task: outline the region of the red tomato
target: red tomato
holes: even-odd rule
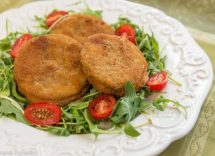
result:
[[[106,119],[112,114],[114,106],[115,106],[116,102],[115,98],[111,95],[102,95],[97,97],[91,101],[88,107],[88,110],[90,114],[94,119],[99,120]]]
[[[19,51],[24,44],[27,44],[25,43],[33,37],[31,34],[23,34],[22,36],[18,38],[12,46],[11,51],[10,53],[13,58],[17,58],[16,57]]]
[[[134,28],[130,25],[128,24],[123,24],[125,25],[121,25],[120,27],[116,29],[115,34],[119,36],[124,36],[129,40],[134,43],[135,43],[135,32]]]
[[[47,27],[49,27],[57,21],[60,17],[65,15],[69,13],[66,11],[53,11],[53,12],[49,14],[46,18],[46,23]]]
[[[153,91],[160,91],[166,86],[168,79],[167,73],[163,71],[163,72],[156,73],[156,74],[149,78],[148,83],[147,81],[147,86]]]
[[[60,121],[61,117],[62,114],[61,109],[57,104],[53,103],[42,102],[38,102],[36,103],[32,103],[27,106],[24,112],[24,114],[25,118],[33,124],[36,125],[44,126],[51,125],[58,123]]]

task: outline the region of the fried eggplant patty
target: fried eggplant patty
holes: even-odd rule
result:
[[[71,101],[80,97],[86,92],[88,85],[87,81],[82,71],[80,63],[80,52],[82,48],[81,44],[75,40],[68,37],[64,35],[51,34],[38,37],[32,39],[23,46],[20,50],[15,60],[14,65],[14,79],[18,87],[19,92],[26,96],[31,102],[45,101],[49,102],[55,102],[60,105],[65,104]]]
[[[84,15],[78,14],[74,14],[76,15],[69,16],[64,19],[58,23],[52,28],[51,33],[56,34],[63,34],[71,37],[82,43],[84,43],[87,38],[88,37],[95,34],[99,33],[114,34],[114,32],[110,25],[106,24],[105,22],[98,18],[94,16]]]
[[[93,86],[97,90],[102,93],[111,94],[118,96],[124,95],[124,86],[127,81],[131,81],[137,90],[138,90],[144,86],[148,78],[147,67],[147,62],[140,50],[132,43],[125,38],[113,35],[103,34],[97,34],[88,38],[88,39],[85,43],[81,52],[81,62],[83,69],[83,71],[86,76],[88,80]]]

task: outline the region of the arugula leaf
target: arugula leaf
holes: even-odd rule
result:
[[[44,29],[48,29],[48,28],[45,22],[46,21],[46,17],[41,17],[35,16],[35,21],[37,21],[39,25],[39,27]]]
[[[85,133],[89,132],[89,128],[87,123],[84,117],[84,112],[83,112],[85,109],[80,110],[76,109],[69,109],[65,110],[61,110],[63,111],[63,115],[62,119],[64,120],[64,126],[65,124],[68,130],[69,130],[70,134],[76,134]]]
[[[12,106],[18,110],[23,114],[24,113],[23,109],[20,104],[16,102],[16,101],[9,97],[0,95],[0,100],[5,100],[9,101],[11,106]]]
[[[21,111],[15,107],[14,106],[14,105],[10,103],[12,102],[6,99],[1,99],[0,97],[0,114],[1,114],[10,118],[26,124],[28,124],[25,120],[23,115],[22,112],[23,111]]]
[[[154,37],[154,34],[151,35],[153,36],[149,36],[149,35],[142,32],[143,33],[143,37],[142,40],[139,45],[140,50],[142,51],[148,63],[148,69],[149,75],[152,75],[158,72],[165,70],[165,61],[166,57],[161,58],[160,56],[158,43],[157,42]]]
[[[101,94],[98,92],[93,88],[89,91],[89,93],[82,97],[81,100],[86,101],[92,100],[93,99],[97,96]]]
[[[161,111],[163,111],[165,106],[166,108],[169,102],[170,103],[171,103],[177,107],[182,109],[185,113],[185,118],[187,118],[187,111],[185,107],[177,101],[172,101],[174,100],[167,99],[162,96],[160,97],[159,98],[154,100],[153,102],[153,106],[157,109]]]
[[[133,101],[136,95],[136,92],[134,87],[130,81],[128,81],[125,85],[125,96],[130,98],[128,99],[131,101]]]
[[[163,105],[164,104],[155,100],[153,103],[153,106],[157,109],[161,111],[164,111]]]
[[[137,116],[140,112],[139,108],[141,107],[142,102],[144,99],[136,95],[136,91],[135,91],[134,87],[131,82],[127,82],[125,85],[125,96],[118,100],[116,107],[113,113],[110,118],[115,124],[125,124],[129,122]]]
[[[164,110],[164,107],[166,107],[168,103],[172,103],[176,106],[182,108],[186,113],[186,110],[183,105],[182,105],[178,102],[168,99],[163,98],[162,96],[152,102],[147,101],[147,100],[144,96],[146,95],[145,94],[144,90],[141,90],[137,95],[134,88],[131,82],[127,82],[125,85],[125,96],[119,99],[113,112],[110,118],[112,122],[116,124],[117,125],[130,123],[129,122],[132,120],[141,113],[146,111],[147,109],[151,108],[155,107],[154,108],[159,110],[162,111]]]
[[[182,86],[183,85],[172,77],[172,73],[168,72],[168,77],[171,82],[178,86]]]
[[[86,101],[84,102],[80,100],[76,100],[78,101],[71,102],[68,107],[70,109],[84,109],[88,107],[89,103],[89,101]]]
[[[10,85],[12,78],[12,68],[11,66],[1,65],[0,66],[0,95],[9,96],[10,94]]]
[[[131,112],[131,106],[129,104],[129,100],[128,102],[127,98],[124,98],[117,102],[117,106],[115,110],[110,119],[116,124],[120,124],[129,122],[132,118],[131,115],[132,117]]]
[[[0,52],[9,52],[11,48],[11,46],[18,37],[18,36],[22,34],[23,33],[17,32],[13,32],[15,33],[9,33],[9,35],[5,38],[1,40],[0,41]]]
[[[34,27],[39,28],[37,31],[38,32],[31,32],[30,29],[27,31],[35,37],[48,34],[50,31],[50,29],[46,26],[46,22],[44,21],[46,21],[46,17],[42,17],[34,16],[34,20],[38,23],[38,25]]]
[[[98,93],[93,87],[89,92],[89,93],[77,100],[72,102],[69,104],[67,109],[65,110],[70,109],[83,109],[87,107],[88,107],[90,101],[100,94],[101,93]]]
[[[89,133],[89,127],[84,117],[83,113],[84,109],[82,110],[71,109],[66,111],[62,108],[63,115],[62,118],[62,122],[58,123],[54,126],[50,126],[42,128],[40,127],[36,127],[39,129],[47,131],[50,133],[60,136],[68,136],[71,134],[82,134]]]
[[[67,129],[62,127],[51,126],[49,127],[45,130],[52,134],[60,136],[69,136],[70,134],[70,133]]]
[[[141,103],[139,108],[138,109],[140,113],[145,113],[146,110],[150,108],[151,108],[152,104],[144,99],[145,100],[141,100]]]
[[[138,137],[140,135],[140,131],[139,133],[131,124],[126,124],[124,128],[125,135],[126,134],[129,136],[134,137]]]
[[[26,98],[25,98],[18,93],[16,89],[16,84],[14,80],[12,80],[12,85],[11,94],[14,98],[20,102],[27,103],[30,101]]]
[[[23,100],[21,96],[19,96],[17,92],[15,92],[12,88],[14,84],[13,77],[13,61],[9,53],[12,45],[19,36],[22,33],[16,32],[14,33],[9,33],[9,35],[5,38],[1,40],[0,41],[0,114],[8,117],[23,123],[28,124],[24,119],[23,114],[23,109],[22,107],[23,103],[19,103],[15,101],[12,97],[15,96],[18,98]]]
[[[98,17],[98,18],[102,19],[102,11],[98,10],[92,10],[89,8],[88,8],[82,12],[82,14],[94,16]]]

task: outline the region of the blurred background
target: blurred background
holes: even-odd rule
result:
[[[147,5],[157,8],[163,11],[167,14],[181,21],[187,28],[191,33],[194,38],[209,56],[214,67],[215,65],[215,0],[128,0],[130,1]],[[210,113],[215,111],[215,85],[213,82],[213,86],[210,93],[203,106],[198,120],[195,126],[191,132],[183,138],[171,144],[160,156],[215,156],[215,113]],[[0,13],[8,9],[17,7],[34,0],[0,0]]]
[[[196,39],[200,41],[206,42],[211,44],[215,44],[215,0],[130,0],[130,1],[148,5],[159,9],[163,11],[167,14],[179,20],[185,25],[187,26],[187,27]]]
[[[193,28],[199,29],[206,32],[215,34],[215,0],[129,0],[131,1],[139,3],[143,3],[160,9],[167,13],[169,15],[175,17],[181,21],[186,25]]]

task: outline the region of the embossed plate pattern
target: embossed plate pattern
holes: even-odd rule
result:
[[[143,26],[144,30],[149,33],[154,32],[155,36],[159,43],[160,49],[164,48],[162,55],[167,55],[167,69],[172,72],[175,78],[183,84],[181,88],[169,83],[167,87],[164,96],[174,100],[180,101],[183,105],[187,107],[188,115],[186,120],[183,113],[180,110],[167,108],[164,112],[155,111],[149,116],[141,115],[132,122],[135,126],[145,123],[150,116],[153,125],[147,125],[138,129],[141,133],[140,137],[134,139],[130,138],[123,134],[119,135],[101,135],[96,142],[92,135],[73,135],[69,137],[56,137],[17,122],[4,118],[0,119],[0,152],[7,152],[16,153],[20,152],[31,153],[31,155],[46,156],[90,156],[111,155],[124,156],[133,155],[137,156],[154,155],[158,154],[162,151],[172,142],[186,135],[191,130],[195,123],[204,100],[207,95],[212,83],[213,75],[212,67],[209,59],[202,49],[196,43],[181,23],[176,20],[153,8],[128,2],[121,0],[86,0],[85,2],[90,8],[103,10],[103,16],[105,21],[109,23],[115,22],[120,15],[125,16],[129,18],[139,25]],[[76,10],[77,11],[83,10],[85,6],[83,3],[75,5],[77,1],[65,0],[47,1],[30,3],[18,9],[10,10],[0,15],[0,38],[6,37],[6,19],[8,20],[10,32],[17,31],[27,31],[27,28],[36,30],[34,18],[34,15],[41,16],[45,15],[54,9]]]

